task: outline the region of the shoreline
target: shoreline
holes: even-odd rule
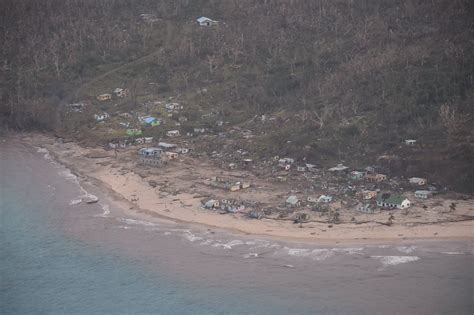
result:
[[[215,229],[245,236],[259,237],[289,242],[295,242],[329,244],[349,243],[353,244],[368,243],[393,243],[411,241],[473,240],[474,220],[435,223],[417,222],[405,224],[394,223],[391,227],[373,222],[369,223],[342,223],[338,224],[306,222],[302,228],[290,221],[267,219],[257,220],[245,218],[241,215],[223,215],[200,208],[199,194],[188,192],[170,193],[157,193],[163,186],[153,188],[148,185],[146,178],[128,168],[122,172],[118,172],[119,167],[124,166],[123,161],[112,160],[107,166],[102,158],[88,158],[84,156],[97,149],[84,148],[73,142],[65,144],[57,144],[52,136],[41,134],[27,134],[17,137],[31,146],[47,149],[54,160],[67,168],[76,176],[80,182],[97,188],[127,215],[146,220],[166,220],[194,226],[201,229]],[[171,180],[181,176],[182,172],[171,170]],[[140,200],[134,202],[130,201],[131,194]],[[111,153],[102,149],[104,156]],[[112,158],[108,155],[105,159]]]

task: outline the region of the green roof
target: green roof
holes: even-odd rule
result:
[[[377,202],[380,202],[392,204],[401,205],[403,201],[403,200],[407,199],[403,196],[401,195],[395,195],[388,193],[382,193],[377,195]]]

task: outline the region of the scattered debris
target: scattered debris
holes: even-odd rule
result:
[[[359,204],[358,204],[356,209],[358,212],[370,214],[379,213],[380,211],[380,209],[379,209],[372,204],[368,203],[361,203]]]
[[[318,198],[318,202],[325,203],[331,203],[333,199],[333,197],[328,195],[322,195]]]
[[[253,211],[248,212],[248,217],[251,218],[260,220],[261,219],[264,217],[264,213],[260,211],[255,210],[251,210]]]
[[[117,88],[115,89],[114,89],[113,93],[118,97],[123,98],[129,95],[129,91],[130,90],[121,88]]]
[[[104,112],[100,114],[94,114],[94,117],[96,121],[101,122],[106,120],[111,116],[108,113]]]
[[[409,183],[413,185],[415,185],[422,186],[427,184],[427,180],[423,178],[416,177],[413,177],[409,178]]]
[[[381,182],[387,179],[387,176],[383,174],[366,174],[365,177],[367,181],[372,182]]]
[[[331,172],[343,172],[348,170],[348,167],[343,165],[344,164],[339,164],[335,167],[334,167],[327,169]]]
[[[112,94],[108,93],[104,94],[102,94],[97,96],[96,99],[100,101],[107,101],[112,99]]]
[[[204,208],[209,209],[218,209],[220,204],[218,200],[211,199],[209,200],[208,201],[204,203]]]

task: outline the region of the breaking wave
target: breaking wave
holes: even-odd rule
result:
[[[155,226],[159,226],[159,225],[152,222],[140,220],[124,218],[117,218],[118,221],[129,225],[147,226],[148,227]]]
[[[371,256],[371,258],[373,258],[377,259],[382,263],[384,267],[391,266],[395,266],[395,265],[407,263],[417,261],[420,259],[418,256]]]
[[[100,217],[108,217],[110,214],[110,210],[109,205],[105,204],[104,204],[99,203],[103,211],[103,213],[97,216]]]
[[[330,249],[313,249],[313,250],[305,248],[292,248],[284,247],[283,249],[275,252],[275,254],[285,254],[291,256],[300,257],[304,257],[309,258],[313,260],[320,261],[327,259],[335,255],[334,251]]]
[[[69,203],[69,205],[74,205],[78,204],[82,202],[82,199],[72,199]]]

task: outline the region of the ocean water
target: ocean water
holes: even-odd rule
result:
[[[25,146],[16,138],[0,139],[0,314],[50,314],[472,314],[473,300],[473,253],[471,241],[434,242],[406,242],[395,244],[326,245],[276,241],[164,220],[151,220],[127,215],[96,187],[84,182],[62,166],[53,161],[46,150]],[[85,195],[99,196],[100,202],[90,205],[80,201]]]

